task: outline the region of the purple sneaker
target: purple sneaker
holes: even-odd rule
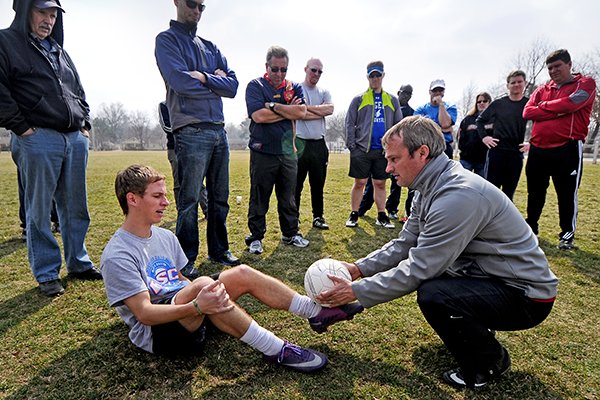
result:
[[[268,362],[284,366],[297,371],[309,373],[317,371],[323,368],[328,363],[328,359],[324,354],[314,350],[300,347],[287,341],[286,340],[279,354],[271,356],[264,355],[263,358]]]
[[[308,319],[311,328],[318,333],[323,333],[327,331],[328,327],[340,321],[351,320],[357,314],[363,311],[364,307],[358,302],[352,303],[332,308],[327,308],[323,307],[319,314],[316,316]]]

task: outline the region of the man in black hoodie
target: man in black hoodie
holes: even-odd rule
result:
[[[42,293],[47,296],[56,296],[65,292],[58,275],[62,262],[59,245],[51,233],[50,215],[53,197],[56,202],[64,248],[66,266],[71,278],[94,280],[102,279],[101,274],[94,267],[87,252],[84,241],[90,221],[87,205],[86,178],[90,126],[89,109],[74,63],[63,49],[63,9],[58,0],[14,0],[13,5],[16,15],[11,27],[0,31],[0,126],[11,131],[11,149],[23,181],[29,263]]]

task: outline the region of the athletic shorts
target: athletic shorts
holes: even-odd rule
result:
[[[201,325],[195,332],[190,332],[186,329],[177,321],[151,326],[153,341],[153,345],[152,349],[154,354],[168,357],[194,355],[198,355],[202,353],[208,333],[214,330],[214,326],[211,324],[209,319],[205,316]],[[178,292],[174,292],[171,296],[162,299],[154,304],[172,304]],[[209,276],[216,281],[220,274],[216,273]]]
[[[387,161],[384,155],[384,151],[381,149],[371,150],[367,153],[360,149],[356,148],[351,151],[349,176],[356,179],[366,179],[370,177],[377,180],[386,180],[390,175],[386,173]]]

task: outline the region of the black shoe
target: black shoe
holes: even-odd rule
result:
[[[323,217],[315,217],[312,223],[313,227],[323,230],[328,230],[329,228],[329,226],[325,221]]]
[[[192,281],[197,278],[201,276],[200,275],[199,271],[195,268],[193,264],[189,264],[180,270],[180,271],[185,277]]]
[[[359,215],[358,212],[354,212],[354,211],[350,214],[349,218],[346,222],[345,226],[348,227],[356,227],[358,224],[358,219]]]
[[[562,232],[559,236],[559,243],[557,247],[558,249],[563,250],[572,250],[578,248],[575,246],[574,239],[574,233],[572,232]]]
[[[510,358],[507,350],[503,348],[503,353],[501,358],[498,362],[498,365],[488,371],[475,373],[475,380],[471,385],[467,384],[464,378],[463,372],[460,367],[445,372],[442,377],[445,382],[457,388],[462,389],[468,387],[472,389],[475,388],[479,388],[484,386],[491,381],[499,379],[510,370],[511,364]]]
[[[213,262],[219,263],[228,266],[236,266],[241,264],[240,258],[235,257],[229,250],[225,252],[219,257],[209,257],[209,259]]]
[[[91,268],[82,272],[70,272],[68,275],[69,278],[83,280],[102,280],[103,278],[101,273],[94,267]]]
[[[39,288],[42,294],[48,297],[53,297],[61,295],[64,293],[64,289],[59,279],[48,281],[48,282],[39,283]]]
[[[61,233],[61,230],[58,222],[52,222],[51,227],[51,231],[54,233]]]
[[[22,229],[21,237],[21,241],[24,242],[28,241],[27,240],[27,234],[26,229]]]

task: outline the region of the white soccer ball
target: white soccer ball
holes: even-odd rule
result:
[[[331,288],[334,286],[334,282],[328,277],[328,274],[333,275],[351,281],[351,276],[348,270],[340,261],[328,258],[315,261],[307,270],[304,279],[304,284],[307,295],[314,300],[323,291]],[[323,306],[328,307],[328,305],[322,304]]]

